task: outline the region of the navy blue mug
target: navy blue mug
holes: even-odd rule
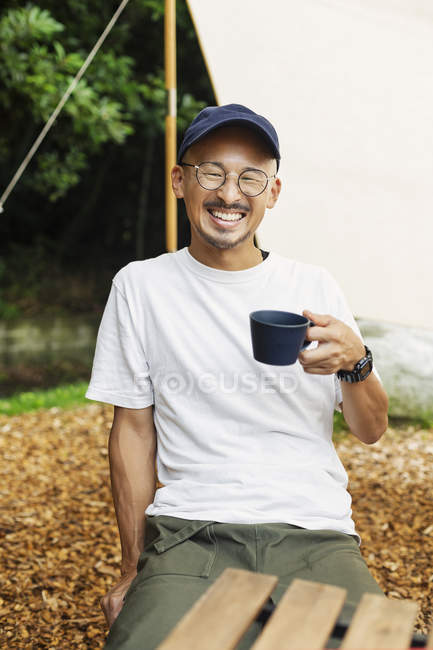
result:
[[[300,352],[312,342],[305,339],[307,327],[316,325],[315,323],[302,315],[285,311],[273,310],[260,310],[249,313],[250,321],[253,357],[260,362],[272,365],[290,365],[295,363]]]

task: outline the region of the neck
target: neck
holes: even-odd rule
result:
[[[238,250],[238,248],[226,249],[217,249],[210,246],[206,248],[195,246],[192,241],[188,248],[189,252],[196,260],[210,267],[222,270],[233,271],[244,270],[255,266],[259,264],[263,261],[262,255],[260,249],[253,245],[245,249]]]

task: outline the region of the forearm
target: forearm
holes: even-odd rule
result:
[[[388,397],[380,382],[373,372],[363,381],[350,384],[344,381],[340,381],[343,399],[343,411],[344,417],[352,433],[362,441],[367,444],[371,444],[377,441],[387,429],[388,423]]]
[[[122,574],[135,568],[140,554],[144,547],[145,513],[147,506],[153,502],[156,488],[156,478],[155,463],[156,445],[155,440],[142,435],[133,428],[121,427],[114,424],[110,432],[109,445],[109,453],[111,486],[113,499],[119,531],[122,553],[121,570]]]

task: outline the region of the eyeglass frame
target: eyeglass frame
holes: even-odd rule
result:
[[[204,161],[197,165],[184,162],[179,163],[180,166],[189,166],[195,168],[196,172],[196,177],[197,181],[202,188],[208,191],[214,191],[221,188],[225,183],[227,179],[227,176],[235,174],[236,176],[236,172],[227,172],[224,168],[221,163],[216,162],[212,161]],[[249,198],[255,198],[263,193],[267,188],[270,179],[276,178],[277,174],[268,177],[264,171],[253,167],[244,169],[241,173],[237,175],[237,184],[241,193],[245,196]],[[200,182],[198,178],[198,171],[201,165],[205,164],[212,164],[219,167],[224,173],[224,179],[222,183],[215,188],[210,189],[203,186]],[[247,194],[241,189],[239,181],[242,174],[249,171],[256,171],[262,173],[266,178],[266,184],[264,188],[258,194],[252,195]]]

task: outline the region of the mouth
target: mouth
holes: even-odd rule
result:
[[[208,213],[209,213],[213,221],[219,225],[225,228],[233,228],[242,221],[245,217],[247,213],[239,212],[229,211],[218,209],[208,209]]]

